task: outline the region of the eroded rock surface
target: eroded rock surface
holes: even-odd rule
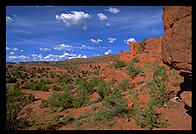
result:
[[[175,69],[180,70],[181,73],[186,77],[191,77],[192,73],[192,7],[190,6],[164,6],[163,8],[163,12],[162,16],[164,24],[164,34],[162,44],[162,58],[165,63]]]

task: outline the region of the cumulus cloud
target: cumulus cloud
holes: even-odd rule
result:
[[[9,47],[6,46],[6,50],[9,50]]]
[[[129,43],[130,42],[136,42],[135,38],[130,38],[128,39],[123,41],[126,42],[128,45]]]
[[[41,48],[38,50],[43,51],[50,51],[50,49],[48,48]]]
[[[44,61],[58,61],[63,59],[67,59],[80,58],[87,58],[87,56],[85,55],[78,54],[80,55],[74,54],[65,53],[61,55],[56,55],[50,54],[44,57],[43,58]]]
[[[87,28],[88,27],[84,24],[86,20],[90,18],[90,15],[81,11],[70,11],[72,12],[68,14],[64,13],[60,14],[61,15],[56,15],[56,19],[62,21],[67,25],[65,26],[82,26],[82,27],[85,31]]]
[[[97,15],[100,21],[107,20],[107,16],[106,16],[102,13],[98,13]]]
[[[114,43],[112,42],[116,41],[116,38],[109,38],[111,37],[107,38],[110,43]]]
[[[108,23],[106,23],[106,26],[110,26],[110,24]]]
[[[7,57],[11,60],[26,60],[30,59],[29,56],[19,55],[21,56],[16,55],[12,55]]]
[[[85,55],[82,56],[81,54],[77,55],[67,58],[69,59],[78,58],[87,58],[87,56]]]
[[[14,53],[15,52],[10,52],[10,55],[13,55]]]
[[[108,11],[115,14],[119,12],[120,12],[120,10],[116,8],[112,8],[112,7],[108,9]]]
[[[86,45],[80,45],[82,46],[76,48],[81,49],[92,49],[94,48]]]
[[[72,48],[72,46],[63,44],[60,45],[56,47],[54,47],[54,50],[59,50],[57,51],[64,50],[71,50]]]
[[[107,55],[111,53],[112,51],[113,50],[109,50],[107,51],[103,54]]]
[[[12,18],[8,16],[6,16],[6,22],[13,22]]]
[[[35,61],[36,60],[38,60],[36,59],[42,60],[43,57],[42,54],[33,54],[31,55]]]
[[[13,51],[18,51],[20,49],[16,48],[13,48]]]
[[[90,39],[90,41],[94,43],[99,43],[103,41],[100,39],[94,40],[96,39]]]

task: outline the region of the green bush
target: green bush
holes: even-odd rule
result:
[[[31,103],[35,101],[35,97],[32,93],[28,95],[27,94],[26,100],[27,98],[27,103]]]
[[[66,84],[70,84],[72,82],[72,78],[68,77],[63,77],[65,78],[59,78],[57,82],[59,83]]]
[[[99,73],[100,69],[96,69],[94,72],[95,75],[99,75]]]
[[[53,85],[52,85],[51,89],[54,91],[59,91],[60,89],[60,87],[55,84]]]
[[[93,87],[94,87],[98,86],[100,82],[104,82],[102,78],[101,77],[97,78],[94,77],[90,79],[90,82]]]
[[[129,88],[129,83],[130,83],[128,79],[123,79],[123,81],[118,83],[116,87],[117,88],[122,91],[123,91],[128,88]]]
[[[73,103],[73,96],[70,94],[66,92],[62,93],[62,94],[56,91],[52,91],[54,92],[50,95],[52,96],[49,96],[48,101],[49,106],[54,107],[60,108],[61,107],[65,109],[68,108],[72,107]]]
[[[133,58],[131,62],[127,64],[126,72],[129,76],[130,75],[131,78],[133,78],[140,73],[142,73],[143,72],[141,68],[139,66],[135,67],[134,65],[137,61],[138,62],[140,61],[136,58]]]
[[[100,82],[97,88],[97,92],[102,99],[109,95],[111,91],[110,87],[109,86],[109,85],[104,82]]]
[[[81,83],[77,89],[76,90],[77,94],[79,95],[83,95],[83,96],[87,95],[91,95],[93,92],[93,86],[91,85],[92,84],[86,81],[84,81],[82,82]]]
[[[18,118],[18,115],[21,111],[24,106],[28,104],[27,103],[26,98],[24,94],[18,85],[15,85],[13,89],[6,90],[6,129],[11,130],[15,130],[24,128],[26,123],[25,118]]]
[[[48,101],[43,99],[41,99],[40,109],[41,108],[49,107],[48,106]]]
[[[16,83],[17,81],[17,79],[12,77],[8,78],[6,78],[6,83]]]
[[[117,61],[113,64],[115,68],[115,69],[125,67],[126,65],[127,64],[123,61],[117,60],[119,61]]]
[[[89,102],[90,98],[89,100],[89,97],[86,95],[77,94],[79,95],[75,96],[73,103],[74,108],[79,108],[83,106],[86,106]]]
[[[167,76],[165,68],[160,66],[157,66],[155,69],[153,76],[153,81],[152,79],[149,83],[150,93],[152,100],[150,103],[152,106],[156,105],[154,106],[162,107],[171,97],[173,95],[172,92],[167,91],[167,89],[168,85],[167,87],[168,76]]]

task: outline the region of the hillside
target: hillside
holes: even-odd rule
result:
[[[186,68],[176,70],[177,62],[176,65],[170,64],[173,61],[163,61],[163,55],[168,55],[167,52],[163,54],[162,47],[162,43],[165,36],[157,38],[152,38],[140,42],[130,43],[130,52],[122,52],[115,55],[100,56],[84,59],[73,59],[65,61],[51,62],[29,62],[17,64],[6,64],[6,96],[7,122],[6,126],[8,129],[31,130],[192,130],[192,95],[191,88],[192,82],[190,78],[190,70],[185,72]],[[184,74],[188,72],[186,75],[182,75],[182,70]]]

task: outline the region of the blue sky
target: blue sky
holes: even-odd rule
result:
[[[74,58],[87,58],[95,56],[119,53],[121,50],[125,51],[129,51],[128,41],[141,41],[145,38],[146,39],[152,37],[162,36],[164,33],[162,17],[162,6],[8,6],[6,9],[6,61],[9,62],[34,61],[56,61]]]

